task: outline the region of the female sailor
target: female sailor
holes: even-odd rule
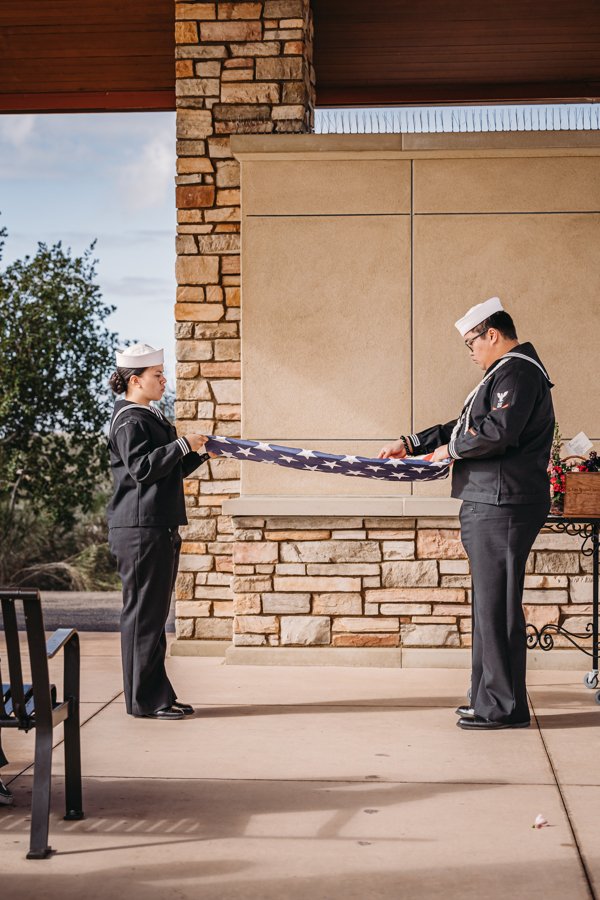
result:
[[[187,523],[182,480],[209,458],[209,454],[198,452],[208,439],[199,433],[179,437],[174,427],[151,402],[161,400],[166,386],[163,365],[163,351],[144,344],[136,344],[116,354],[116,370],[109,380],[114,394],[126,396],[116,401],[109,431],[110,462],[115,489],[108,506],[109,542],[112,554],[116,558],[123,591],[123,607],[121,617],[121,643],[126,712],[133,716],[172,720],[193,714],[193,707],[178,701],[165,669],[166,643],[165,629],[178,563],[181,540],[178,527]]]

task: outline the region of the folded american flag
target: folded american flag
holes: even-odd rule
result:
[[[288,447],[270,443],[219,436],[211,436],[203,449],[218,456],[263,463],[308,471],[331,473],[370,478],[377,480],[402,481],[429,481],[442,479],[448,476],[452,460],[439,463],[433,462],[427,457],[411,457],[404,459],[375,459],[349,455],[336,455],[319,451]]]

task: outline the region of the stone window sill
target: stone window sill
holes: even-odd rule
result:
[[[293,497],[262,495],[240,497],[223,502],[223,513],[233,516],[334,516],[413,517],[417,516],[454,517],[458,515],[462,502],[451,498],[404,497],[399,498],[371,497]]]

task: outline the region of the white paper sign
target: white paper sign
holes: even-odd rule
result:
[[[593,445],[592,443],[584,432],[579,432],[572,440],[568,442],[567,447],[571,454],[582,456],[592,449]]]

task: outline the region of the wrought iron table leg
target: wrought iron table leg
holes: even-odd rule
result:
[[[598,605],[599,597],[599,533],[600,527],[598,523],[595,523],[592,537],[593,555],[593,667],[598,674],[598,667],[599,613]]]
[[[592,574],[592,670],[587,674],[584,682],[586,686],[592,689],[596,688],[598,684],[599,668],[598,670],[599,632],[599,611],[598,607],[599,599],[599,536],[600,526],[598,522],[594,522],[592,528],[592,561],[593,559]],[[600,703],[600,691],[596,696],[596,702]]]
[[[591,519],[560,520],[549,523],[550,530],[556,533],[565,533],[569,535],[580,535],[584,538],[582,552],[586,557],[592,556],[592,618],[585,628],[585,633],[576,633],[568,631],[563,625],[548,623],[539,629],[531,624],[527,624],[527,645],[530,650],[539,646],[539,650],[548,651],[554,647],[554,635],[559,635],[568,640],[571,644],[591,658],[593,668],[585,674],[583,681],[587,689],[596,690],[600,684],[599,653],[600,636],[599,632],[600,622],[599,605],[600,581],[600,518]],[[579,641],[591,640],[591,649],[584,648]],[[595,700],[600,706],[600,690],[595,694]]]

